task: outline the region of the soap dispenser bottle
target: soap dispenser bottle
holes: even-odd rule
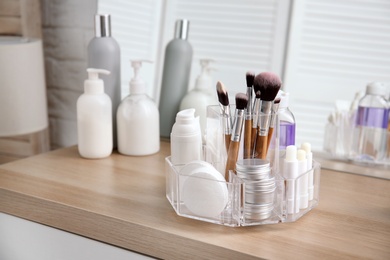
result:
[[[130,93],[121,103],[118,108],[117,115],[118,143],[118,152],[125,155],[138,156],[153,154],[159,151],[160,147],[159,118],[159,111],[154,101],[145,94],[146,84],[140,77],[139,72],[143,62],[152,62],[145,60],[132,60],[131,64],[134,70],[134,76],[130,83]]]
[[[200,62],[201,67],[201,71],[200,75],[196,78],[195,86],[182,100],[180,106],[180,110],[195,108],[195,116],[199,116],[201,130],[202,132],[202,136],[204,136],[206,126],[207,114],[207,106],[212,105],[218,105],[218,101],[214,91],[212,79],[210,73],[213,68],[210,68],[210,63],[214,61],[210,59],[201,59]]]
[[[110,97],[112,101],[113,133],[113,147],[116,148],[116,111],[121,101],[121,73],[120,47],[116,40],[112,37],[111,30],[111,16],[108,14],[97,14],[95,17],[95,37],[91,39],[87,47],[88,59],[88,67],[104,69],[110,71],[110,75],[102,75],[102,79],[104,82],[106,92]]]
[[[188,91],[189,79],[191,68],[193,52],[192,45],[188,42],[189,20],[177,20],[175,26],[175,35],[174,39],[170,41],[166,47],[164,61],[159,105],[160,119],[160,134],[162,137],[169,138],[171,133],[172,127],[175,122],[175,117],[180,107],[180,103],[182,99]]]
[[[112,153],[113,145],[112,112],[112,105],[110,97],[104,92],[104,83],[102,79],[99,79],[99,73],[108,75],[111,72],[101,69],[87,68],[88,78],[84,83],[84,93],[77,99],[77,117],[78,139],[78,150],[80,155],[85,158],[96,159],[107,157]]]

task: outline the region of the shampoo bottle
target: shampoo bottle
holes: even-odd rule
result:
[[[99,73],[108,75],[110,71],[99,69],[87,68],[88,78],[84,83],[84,93],[77,99],[77,117],[78,139],[78,149],[81,156],[85,158],[94,159],[103,158],[109,156],[112,151],[113,147],[112,112],[112,104],[109,96],[104,93],[104,84],[103,80],[99,79]]]
[[[175,122],[175,117],[179,109],[181,101],[188,89],[189,79],[191,67],[193,52],[191,44],[187,41],[189,26],[189,20],[177,20],[175,28],[175,38],[169,42],[165,50],[162,80],[159,105],[160,119],[160,134],[162,137],[169,138],[173,125]]]
[[[144,60],[133,60],[131,63],[134,70],[134,76],[130,83],[130,95],[125,98],[118,107],[117,115],[118,143],[118,149],[119,153],[127,155],[138,156],[153,154],[159,151],[160,147],[159,120],[159,113],[156,105],[152,99],[145,94],[146,84],[139,75],[139,71],[142,65],[142,62],[151,62]]]
[[[189,92],[182,100],[180,106],[180,110],[195,108],[195,116],[199,116],[200,122],[201,132],[202,130],[202,136],[204,136],[205,132],[207,116],[207,106],[212,105],[218,105],[218,101],[216,97],[215,92],[213,86],[212,77],[211,79],[210,73],[213,68],[210,68],[209,63],[213,61],[209,59],[200,59],[201,70],[201,74],[197,77],[194,89]]]
[[[113,133],[113,143],[116,148],[116,110],[120,103],[121,99],[120,53],[120,48],[116,40],[111,35],[111,19],[109,14],[99,14],[95,16],[95,37],[90,40],[88,47],[88,67],[105,69],[110,71],[110,75],[103,75],[102,80],[104,81],[106,93],[109,95],[112,101]]]

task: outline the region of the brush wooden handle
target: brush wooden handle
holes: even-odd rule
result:
[[[267,147],[266,151],[268,152],[268,151],[272,137],[274,129],[273,127],[270,127],[268,131],[267,143]]]
[[[225,171],[225,177],[226,181],[229,181],[229,171],[231,170],[235,170],[235,168],[238,156],[240,142],[236,142],[232,141],[230,144],[228,151],[226,166]]]
[[[225,134],[225,143],[226,151],[228,151],[229,150],[229,146],[231,141],[231,134]]]
[[[262,136],[258,135],[257,138],[256,143],[256,147],[255,151],[256,158],[262,159],[266,159],[267,151],[267,134],[266,136]]]
[[[253,120],[251,119],[249,120],[245,120],[244,138],[244,159],[249,158],[251,158],[251,144],[252,144],[251,140],[252,136],[251,131],[252,133],[252,128]]]
[[[257,136],[257,127],[252,127],[251,136],[251,155],[253,158],[254,154],[255,148]]]

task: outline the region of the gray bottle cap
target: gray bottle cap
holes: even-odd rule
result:
[[[183,19],[181,20],[177,20],[175,24],[175,36],[173,37],[180,39],[186,40],[188,38],[189,26],[189,20]]]
[[[95,36],[98,37],[111,37],[111,23],[110,14],[97,14],[95,17]]]

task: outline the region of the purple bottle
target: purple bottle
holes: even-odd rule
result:
[[[296,125],[295,118],[288,106],[289,104],[289,93],[284,92],[280,91],[279,95],[278,95],[281,99],[278,111],[279,127],[279,145],[280,153],[284,155],[287,146],[291,145],[295,145],[295,133]]]
[[[365,95],[359,102],[359,104],[356,119],[351,152],[351,157],[354,161],[361,162],[380,162],[384,160],[386,156],[387,135],[387,131],[389,116],[389,109],[388,104],[385,98],[390,87],[381,82],[374,82],[367,85]]]

